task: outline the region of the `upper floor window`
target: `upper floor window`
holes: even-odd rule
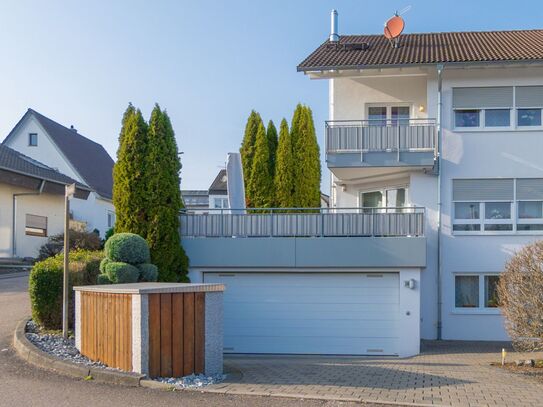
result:
[[[31,146],[37,146],[38,144],[38,134],[36,133],[29,133],[28,138],[28,145]]]
[[[542,127],[543,91],[543,86],[509,86],[507,87],[485,87],[453,88],[454,127],[458,129],[507,128],[515,127],[522,128]]]
[[[543,178],[527,178],[523,179],[453,179],[453,223],[452,227],[454,232],[525,232],[543,231]]]
[[[107,214],[107,227],[110,228],[114,227],[116,219],[116,216],[114,212],[110,211],[108,211]]]
[[[402,208],[407,206],[407,188],[403,187],[399,188],[388,188],[375,191],[366,191],[360,193],[360,207],[368,209],[368,213],[373,208]]]
[[[410,106],[368,106],[368,113],[369,125],[380,126],[384,126],[389,125],[396,126],[409,125],[410,115]]]
[[[228,207],[228,198],[214,198],[214,208],[217,209],[227,209]]]

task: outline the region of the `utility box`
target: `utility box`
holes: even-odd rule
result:
[[[76,293],[75,306],[75,336],[77,349],[84,355],[94,361],[99,361],[113,368],[145,374],[150,377],[181,377],[193,374],[217,375],[223,373],[223,297],[224,285],[220,284],[148,283],[135,283],[73,287]]]

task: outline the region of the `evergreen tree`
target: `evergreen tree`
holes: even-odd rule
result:
[[[283,119],[280,125],[280,131],[277,151],[274,182],[275,196],[275,205],[281,208],[293,207],[294,171],[293,150],[287,121]]]
[[[249,196],[251,197],[252,207],[261,208],[271,207],[273,203],[273,179],[270,173],[270,158],[269,145],[264,124],[260,122],[257,130],[251,174],[248,187]]]
[[[179,212],[183,206],[180,189],[180,179],[179,175],[181,167],[174,131],[167,113],[161,110],[157,103],[153,109],[149,123],[148,172],[148,228],[146,239],[150,247],[152,263],[158,267],[159,275],[159,281],[175,281],[186,280],[188,261],[185,253],[181,245],[179,233]]]
[[[291,125],[296,128],[292,133],[293,152],[294,162],[294,187],[293,202],[296,207],[307,208],[311,207],[316,208],[320,207],[320,185],[321,179],[320,156],[320,152],[316,136],[311,108],[299,105],[295,114],[296,121]]]
[[[278,144],[278,137],[277,130],[272,120],[269,120],[266,132],[268,142],[269,154],[270,158],[269,162],[270,166],[270,173],[273,179],[275,173],[276,161],[277,150]]]
[[[122,127],[119,138],[119,145],[117,153],[117,160],[113,169],[113,202],[116,212],[115,232],[129,232],[138,234],[144,238],[147,234],[148,210],[147,175],[148,162],[146,158],[148,151],[147,125],[139,109],[135,109],[130,103],[123,116]]]
[[[253,165],[253,159],[257,132],[260,125],[263,124],[260,116],[256,111],[252,110],[248,118],[242,143],[240,150],[241,157],[244,177],[244,181],[246,193],[246,201],[247,207],[254,207],[252,200],[252,196],[248,193]]]

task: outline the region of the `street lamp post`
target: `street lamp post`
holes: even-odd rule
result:
[[[76,187],[75,183],[65,187],[65,211],[64,234],[64,250],[63,273],[63,291],[62,326],[63,336],[66,340],[68,336],[68,320],[69,298],[69,219],[69,200],[74,196]]]

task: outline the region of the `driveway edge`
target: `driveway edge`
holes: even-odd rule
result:
[[[15,330],[13,338],[13,345],[19,357],[26,362],[43,369],[52,370],[65,375],[82,379],[87,379],[91,378],[96,381],[117,384],[134,387],[140,387],[140,380],[146,376],[138,374],[108,370],[100,368],[84,366],[64,361],[50,355],[36,347],[25,335],[25,327],[30,318],[27,317],[20,321]]]

